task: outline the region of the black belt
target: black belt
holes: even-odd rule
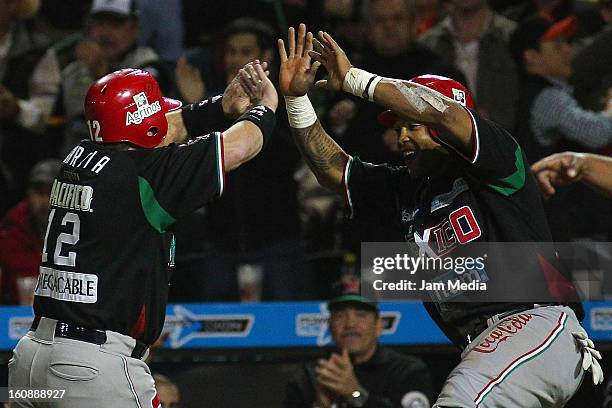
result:
[[[106,332],[102,330],[92,329],[81,326],[71,323],[57,321],[55,328],[55,336],[75,340],[86,342],[98,345],[106,344],[107,338]],[[131,357],[141,359],[148,347],[145,343],[136,340],[136,345],[132,351]],[[40,317],[36,316],[33,322],[30,330],[35,331],[39,325]]]

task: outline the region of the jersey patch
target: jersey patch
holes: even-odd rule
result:
[[[40,266],[40,272],[34,293],[38,296],[49,297],[57,300],[82,303],[97,303],[97,297],[98,276],[91,274],[63,271],[51,268]]]

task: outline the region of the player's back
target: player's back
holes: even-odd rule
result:
[[[103,145],[85,141],[74,148],[64,161],[60,174],[52,187],[48,228],[46,232],[39,279],[35,291],[35,314],[92,328],[116,331],[150,343],[157,337],[163,323],[170,271],[169,266],[173,263],[174,241],[169,229],[176,219],[202,205],[222,190],[222,167],[219,163],[221,135],[213,134],[183,145],[154,149],[121,149],[114,145]]]

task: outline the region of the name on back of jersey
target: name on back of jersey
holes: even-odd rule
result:
[[[57,269],[40,266],[40,272],[34,293],[38,296],[49,297],[58,300],[83,303],[97,303],[97,294],[98,276],[91,274],[63,271]]]

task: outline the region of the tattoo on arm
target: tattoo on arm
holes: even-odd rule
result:
[[[336,192],[342,193],[344,189],[342,182],[344,167],[349,157],[325,131],[318,120],[311,127],[301,129],[291,128],[291,132],[295,142],[303,157],[321,185]]]

